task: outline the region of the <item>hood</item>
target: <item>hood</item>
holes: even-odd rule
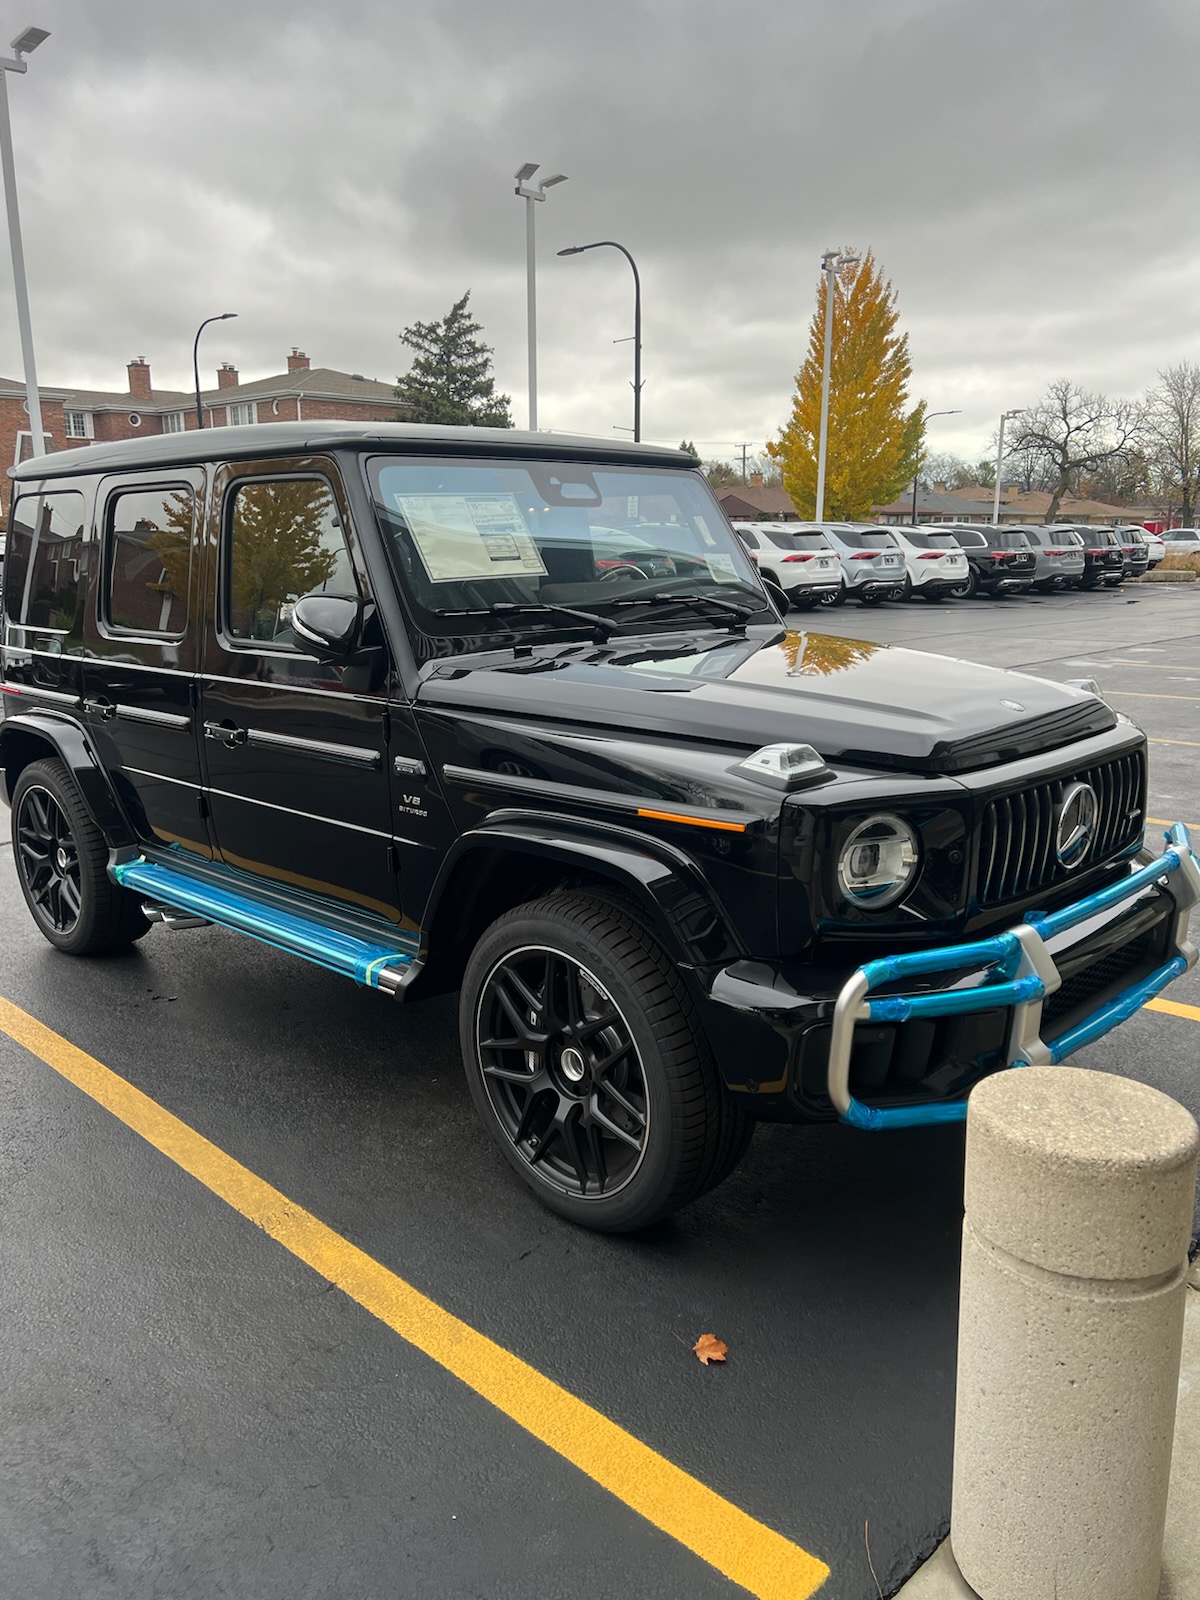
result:
[[[766,637],[660,636],[595,645],[550,645],[525,658],[468,658],[434,667],[418,693],[422,707],[587,723],[623,732],[641,732],[750,750],[774,742],[808,742],[826,759],[863,766],[945,774],[977,770],[1091,736],[1117,725],[1113,710],[1093,695],[1042,679],[946,657],[830,635],[790,632]]]

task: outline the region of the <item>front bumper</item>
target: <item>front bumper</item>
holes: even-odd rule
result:
[[[950,946],[870,962],[859,968],[843,987],[835,1004],[827,1074],[828,1095],[843,1122],[870,1131],[964,1120],[968,1106],[965,1099],[878,1109],[865,1105],[850,1093],[850,1063],[856,1025],[955,1016],[1004,1008],[1010,1012],[1006,1046],[1007,1065],[1056,1064],[1121,1024],[1197,961],[1197,949],[1187,938],[1190,909],[1200,902],[1200,861],[1192,851],[1186,826],[1176,823],[1167,833],[1168,849],[1113,885],[1055,913],[1031,913],[1015,929],[971,945]],[[1041,1037],[1043,1003],[1063,985],[1063,976],[1047,942],[1154,886],[1160,886],[1175,905],[1170,950],[1154,970],[1047,1044]],[[928,974],[961,970],[972,965],[979,978],[960,979],[953,987],[870,999],[871,990]]]
[[[846,964],[810,966],[741,960],[710,974],[696,989],[727,1091],[743,1111],[760,1120],[813,1123],[839,1119],[869,1128],[956,1121],[965,1117],[966,1095],[984,1075],[1028,1060],[1059,1061],[1126,1019],[1197,960],[1186,930],[1190,908],[1200,900],[1200,868],[1182,824],[1169,831],[1167,853],[1126,869],[1118,881],[1051,915],[1032,913],[1015,928],[983,939],[866,962],[848,976]]]

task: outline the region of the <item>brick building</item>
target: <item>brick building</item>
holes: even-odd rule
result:
[[[329,420],[394,421],[403,414],[396,400],[394,385],[326,368],[312,368],[306,353],[293,348],[284,373],[243,383],[236,368],[227,363],[218,368],[216,388],[201,392],[206,427],[291,420]],[[42,387],[40,393],[44,428],[50,449],[59,450],[191,429],[197,427],[194,392],[154,389],[149,365],[141,356],[128,364],[128,389],[124,392],[89,391],[62,387]],[[31,437],[23,381],[0,378],[0,469],[31,455]],[[0,470],[0,502],[6,512],[10,501],[9,478]]]

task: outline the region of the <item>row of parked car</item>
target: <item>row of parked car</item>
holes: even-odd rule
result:
[[[1112,586],[1141,575],[1164,558],[1164,540],[1139,526],[1041,525],[1013,526],[950,524],[887,526],[838,522],[804,523],[734,521],[733,528],[769,584],[779,587],[791,607],[837,606],[852,598],[866,605],[917,597],[933,602],[979,594],[997,596],[1028,590],[1090,589]]]

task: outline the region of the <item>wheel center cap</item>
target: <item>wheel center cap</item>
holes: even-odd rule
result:
[[[585,1061],[580,1051],[572,1047],[563,1050],[560,1057],[560,1066],[564,1076],[570,1083],[579,1083],[583,1081],[587,1070]]]
[[[68,865],[68,858],[67,853],[64,847],[61,846],[57,848],[55,859],[57,868],[61,872],[65,872]]]

